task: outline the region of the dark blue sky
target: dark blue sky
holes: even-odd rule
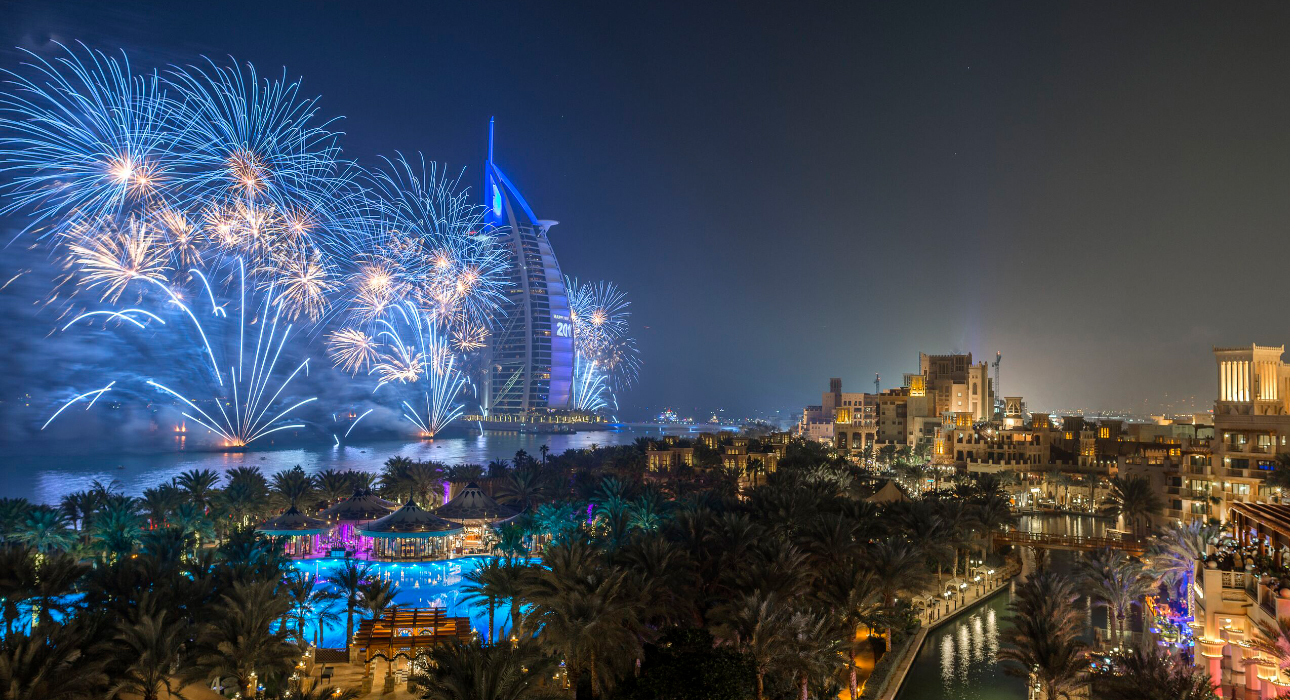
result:
[[[617,281],[634,299],[633,323],[644,357],[641,386],[624,397],[625,414],[637,416],[671,405],[684,412],[724,407],[735,413],[797,406],[817,399],[832,375],[858,391],[880,371],[887,387],[916,366],[918,351],[1004,352],[1003,393],[1024,394],[1033,408],[1207,408],[1215,391],[1210,346],[1286,340],[1285,236],[1289,220],[1290,6],[1282,4],[1102,3],[785,3],[260,2],[0,3],[0,45],[51,51],[51,40],[82,41],[106,52],[124,48],[139,67],[228,55],[304,79],[305,92],[321,94],[323,112],[344,117],[346,153],[365,162],[401,149],[467,170],[466,181],[476,186],[489,115],[498,118],[497,159],[542,217],[560,220],[551,237],[567,274]],[[15,361],[5,381],[6,394],[43,368]]]

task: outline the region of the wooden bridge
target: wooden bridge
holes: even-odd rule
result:
[[[1143,556],[1146,551],[1146,540],[1130,539],[1027,532],[1013,530],[997,533],[994,538],[996,545],[1004,544],[1076,551],[1092,551],[1107,548],[1117,549],[1136,556]]]

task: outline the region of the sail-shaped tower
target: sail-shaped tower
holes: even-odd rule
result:
[[[480,402],[487,418],[528,417],[536,412],[570,409],[574,356],[572,320],[563,276],[547,234],[556,221],[538,219],[525,199],[494,161],[494,124],[490,118],[488,158],[484,170],[485,220],[489,233],[502,237],[512,254],[511,283],[507,291],[510,302],[502,306],[491,340]]]

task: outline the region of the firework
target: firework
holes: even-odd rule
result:
[[[75,241],[69,245],[69,263],[82,277],[86,289],[103,288],[101,300],[117,301],[129,282],[136,280],[163,282],[169,269],[170,257],[163,239],[153,234],[147,226],[131,218],[124,227],[119,228],[106,220],[95,226],[82,224],[67,235]]]
[[[465,347],[493,326],[495,313],[507,300],[503,292],[508,284],[509,252],[497,237],[482,233],[483,209],[470,203],[458,180],[442,177],[434,163],[414,165],[402,157],[386,161],[387,168],[371,173],[373,198],[362,220],[368,233],[358,239],[361,247],[356,256],[362,266],[381,270],[386,280],[395,281],[392,292],[415,303],[433,316],[437,324],[464,340]],[[366,284],[371,278],[359,278]]]
[[[279,79],[260,79],[253,66],[222,66],[208,60],[205,66],[171,67],[165,82],[179,94],[173,116],[177,126],[176,149],[184,154],[183,184],[189,198],[201,205],[217,202],[239,202],[272,205],[278,212],[329,211],[329,204],[323,197],[345,187],[335,179],[348,177],[348,164],[339,162],[338,133],[330,130],[331,121],[319,122],[316,98],[301,97],[299,81],[288,81],[285,74]]]
[[[604,282],[579,284],[576,279],[566,279],[574,331],[575,354],[578,362],[595,366],[604,376],[604,381],[610,393],[628,388],[634,383],[639,371],[639,357],[634,341],[629,335],[630,300],[615,284]]]
[[[277,255],[266,271],[265,287],[278,286],[280,290],[277,303],[285,309],[289,317],[294,320],[303,314],[313,321],[317,321],[322,315],[327,305],[329,292],[338,286],[328,271],[322,255],[318,251],[308,252],[301,250]]]
[[[8,88],[0,97],[0,170],[8,175],[2,190],[9,200],[0,210],[5,214],[28,208],[33,215],[31,226],[46,224],[56,233],[82,219],[96,220],[134,213],[163,199],[163,189],[170,181],[174,161],[166,138],[174,104],[164,97],[164,85],[157,73],[134,75],[124,55],[119,59],[86,49],[84,59],[71,50],[51,63],[31,52],[23,67],[28,75],[6,70]]]
[[[378,378],[373,393],[388,385],[397,391],[415,390],[419,394],[415,400],[420,407],[414,407],[407,399],[401,402],[405,417],[425,435],[432,437],[462,414],[464,407],[457,400],[467,382],[467,376],[459,369],[458,361],[431,314],[422,312],[409,300],[392,307],[390,315],[375,322],[376,331],[372,336],[352,327],[333,333],[329,339],[329,351],[336,365],[351,374],[368,366],[368,375]]]
[[[76,402],[89,398],[90,400],[85,410],[89,410],[97,400],[101,396],[105,393],[110,392],[117,381],[113,381],[102,388],[81,394],[74,397],[62,405],[41,427],[42,431],[65,410]]]
[[[55,243],[74,287],[115,306],[128,290],[140,292],[129,309],[83,309],[66,300],[64,331],[77,327],[159,333],[167,313],[179,312],[200,340],[218,396],[211,406],[187,399],[180,384],[149,383],[187,407],[186,415],[237,446],[285,426],[260,401],[293,323],[308,323],[324,338],[332,360],[348,374],[366,372],[385,393],[417,390],[417,400],[401,402],[409,420],[431,435],[462,412],[457,399],[468,378],[486,365],[489,340],[502,310],[516,261],[500,233],[483,225],[483,208],[472,203],[464,187],[433,163],[399,156],[368,172],[340,156],[339,133],[288,74],[264,78],[250,65],[202,63],[137,74],[125,58],[64,46],[64,56],[47,60],[32,54],[0,93],[0,214],[22,212]],[[616,401],[613,391],[632,384],[640,361],[628,333],[627,299],[613,284],[584,285],[569,284],[575,332],[578,408],[602,410]],[[236,362],[223,362],[206,333],[202,320],[237,330]],[[223,304],[216,297],[236,280],[238,297]],[[179,291],[182,285],[195,290],[190,306]],[[248,305],[248,288],[261,301]],[[221,278],[203,271],[233,271]]]
[[[358,329],[342,329],[332,333],[328,340],[328,350],[337,366],[347,373],[353,374],[374,364],[378,358],[377,348],[378,344],[370,337]]]

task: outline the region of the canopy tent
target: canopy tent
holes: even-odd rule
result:
[[[306,516],[293,505],[284,513],[263,523],[256,527],[256,532],[268,536],[286,538],[285,545],[286,553],[290,556],[304,557],[311,554],[318,549],[318,537],[329,532],[333,526],[328,521]]]
[[[444,557],[460,543],[460,535],[465,527],[461,523],[449,521],[421,508],[412,499],[394,512],[375,521],[356,526],[356,532],[363,537],[371,538],[373,543],[373,557],[380,559],[422,560]]]
[[[465,526],[464,545],[469,549],[482,549],[486,544],[484,536],[487,528],[510,520],[518,516],[516,509],[500,504],[481,489],[476,482],[470,482],[462,491],[434,512],[441,517],[461,522]]]
[[[384,517],[398,508],[398,504],[378,497],[371,490],[356,488],[353,495],[319,512],[317,516],[337,525],[336,533],[344,548],[357,553],[371,548],[371,541],[358,535],[355,530],[357,525]]]

